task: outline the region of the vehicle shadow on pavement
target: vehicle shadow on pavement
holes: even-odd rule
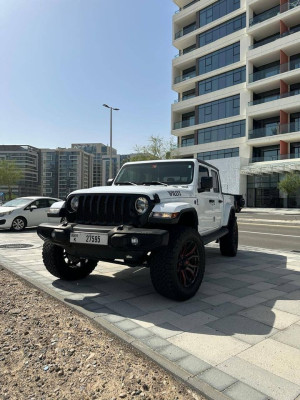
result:
[[[147,328],[156,327],[161,328],[162,337],[168,337],[185,332],[224,336],[235,336],[251,344],[257,343],[266,337],[300,320],[300,310],[296,300],[300,300],[300,272],[296,270],[296,261],[291,260],[287,269],[287,257],[261,251],[240,250],[236,258],[226,258],[221,256],[217,248],[206,248],[207,256],[205,277],[197,294],[190,300],[183,302],[178,302],[162,297],[154,291],[151,283],[149,268],[128,268],[116,265],[109,268],[109,274],[105,274],[105,268],[101,269],[101,261],[93,274],[81,281],[69,282],[57,280],[52,283],[54,287],[70,293],[65,299],[66,302],[75,305],[93,313],[93,317],[109,315],[113,315],[134,320],[138,324]]]

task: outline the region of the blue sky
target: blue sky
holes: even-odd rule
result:
[[[171,46],[172,15],[177,8],[171,0],[0,0],[1,9],[0,22],[0,144],[28,144],[39,147],[69,147],[72,142],[96,142],[109,143],[109,110],[101,106],[105,103],[121,109],[113,114],[113,146],[122,154],[133,152],[135,144],[144,145],[152,134],[170,138],[171,103],[177,97],[171,89],[171,61],[177,50]]]

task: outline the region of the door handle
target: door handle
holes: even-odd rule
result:
[[[210,203],[214,204],[215,202],[215,200],[210,199],[209,202]]]
[[[223,203],[223,200],[220,200],[217,202],[222,203]]]

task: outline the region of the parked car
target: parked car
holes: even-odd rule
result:
[[[10,229],[14,231],[21,231],[28,227],[37,226],[42,223],[48,222],[50,220],[47,214],[52,204],[59,201],[61,199],[45,197],[20,197],[7,202],[0,206],[0,228],[6,229]],[[55,222],[59,223],[62,218],[57,218]]]
[[[186,300],[195,295],[203,278],[205,267],[205,252],[204,245],[215,241],[219,242],[221,255],[235,257],[238,249],[238,229],[234,204],[234,196],[222,193],[219,172],[217,168],[205,162],[194,159],[138,162],[124,164],[111,186],[78,190],[70,194],[64,202],[52,206],[50,215],[67,219],[64,224],[46,223],[39,225],[37,233],[45,241],[43,247],[43,259],[46,269],[53,275],[64,280],[81,279],[89,275],[100,260],[120,263],[123,259],[126,266],[149,266],[151,279],[155,289],[162,295],[177,300]]]

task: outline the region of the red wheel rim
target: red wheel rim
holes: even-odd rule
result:
[[[195,241],[187,241],[183,246],[181,250],[178,258],[177,271],[178,278],[180,282],[183,286],[187,288],[192,286],[196,280],[199,272],[199,261],[200,257],[197,242]]]

